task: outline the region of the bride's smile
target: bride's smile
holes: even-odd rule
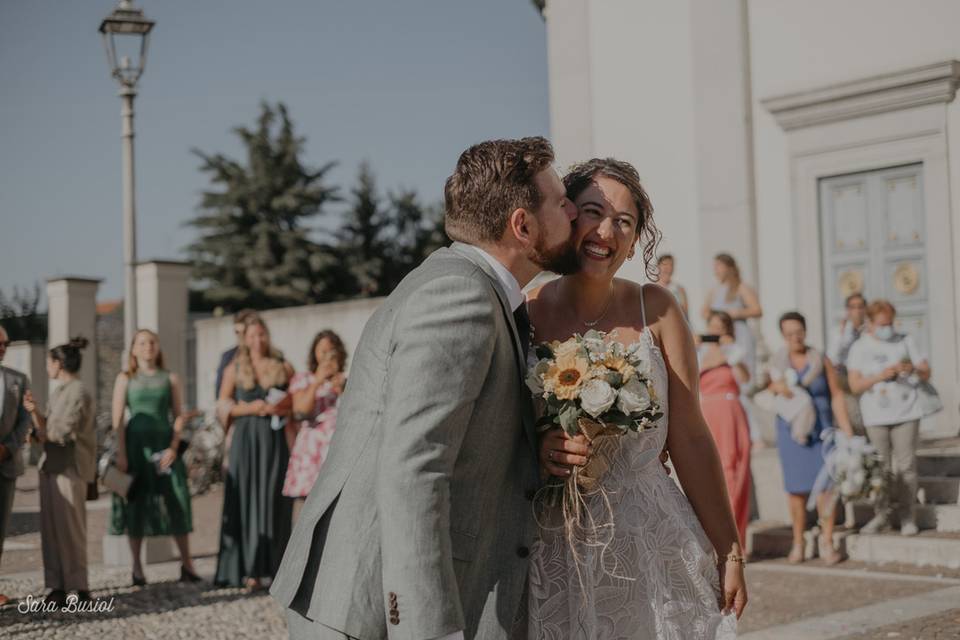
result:
[[[637,238],[637,222],[639,215],[631,191],[618,181],[598,175],[579,195],[575,202],[579,212],[575,230],[583,276],[600,276],[611,278],[625,261],[632,256],[633,248]]]

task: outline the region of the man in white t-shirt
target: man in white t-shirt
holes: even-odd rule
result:
[[[888,526],[893,502],[898,502],[901,509],[901,534],[916,535],[915,508],[917,486],[916,453],[922,409],[918,400],[917,384],[930,378],[930,369],[926,356],[919,351],[912,337],[895,331],[893,325],[896,312],[893,306],[885,300],[876,300],[866,308],[872,326],[850,349],[847,366],[851,391],[860,395],[860,409],[869,439],[881,455],[888,470],[892,472],[894,481],[890,494],[877,508],[877,514],[860,532],[876,533]]]

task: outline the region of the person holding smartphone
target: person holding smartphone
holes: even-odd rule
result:
[[[887,300],[876,300],[866,307],[871,329],[852,346],[847,364],[851,392],[860,395],[860,409],[869,439],[881,456],[887,471],[894,475],[893,488],[878,506],[876,516],[861,529],[861,533],[877,533],[889,526],[894,502],[900,507],[900,533],[910,537],[918,533],[915,517],[917,482],[916,448],[918,444],[920,419],[925,415],[918,391],[919,383],[929,381],[931,372],[926,356],[920,352],[911,336],[896,331],[894,325],[896,310]]]
[[[700,395],[702,411],[719,451],[726,483],[740,538],[741,545],[745,544],[750,508],[750,458],[751,442],[748,418],[740,399],[740,386],[749,381],[749,373],[744,361],[744,350],[735,343],[734,321],[727,312],[714,310],[709,314],[707,322],[707,333],[697,337],[700,369]]]

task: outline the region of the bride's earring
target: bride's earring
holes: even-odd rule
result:
[[[631,250],[631,253],[629,253],[627,259],[628,261],[632,261],[634,254]]]

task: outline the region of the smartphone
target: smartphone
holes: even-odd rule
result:
[[[700,338],[702,343],[719,343],[720,339],[720,335],[701,335]]]

